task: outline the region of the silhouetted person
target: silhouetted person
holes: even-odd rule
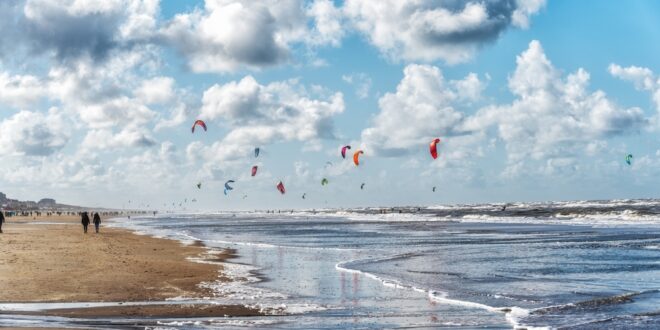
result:
[[[97,233],[99,232],[99,228],[101,221],[101,219],[98,213],[94,213],[93,220],[93,221],[95,228],[95,232]]]
[[[88,226],[90,222],[89,216],[88,216],[87,212],[83,212],[81,215],[81,222],[83,226],[84,232],[85,233],[87,233]]]
[[[0,233],[3,233],[2,228],[2,226],[5,221],[4,212],[0,211]]]

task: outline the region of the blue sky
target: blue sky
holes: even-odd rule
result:
[[[0,191],[21,199],[52,197],[66,203],[112,207],[133,207],[202,209],[307,208],[551,200],[656,197],[660,160],[659,138],[660,84],[658,67],[660,6],[657,2],[505,0],[463,2],[286,0],[282,1],[213,0],[188,2],[147,0],[75,1],[9,1],[0,5],[0,135]],[[339,148],[346,144],[365,151],[359,168],[339,156]],[[427,145],[435,136],[441,138],[440,157],[432,161]],[[206,121],[209,131],[190,134],[191,124],[198,118]],[[225,180],[237,181],[228,197],[222,193]],[[288,192],[282,197],[274,187],[282,179]],[[631,167],[623,161],[628,152],[635,156]],[[259,165],[257,177],[248,176],[251,166]],[[257,145],[263,152],[256,160],[251,153]],[[319,185],[324,176],[331,184]]]

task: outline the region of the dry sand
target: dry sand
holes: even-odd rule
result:
[[[28,218],[8,218],[0,235],[0,302],[61,302],[150,301],[178,297],[210,297],[213,293],[199,287],[198,283],[225,279],[220,265],[197,263],[186,259],[193,257],[208,257],[206,248],[197,245],[185,246],[176,241],[137,235],[126,230],[108,228],[101,226],[101,232],[95,235],[92,225],[87,234],[83,233],[78,217],[39,217],[35,220]],[[181,314],[187,308],[176,306],[149,307],[123,307],[96,309],[102,315],[112,314],[159,315]],[[206,314],[231,315],[256,315],[256,311],[240,306],[219,306],[214,310],[208,309]],[[50,312],[51,314],[91,316],[93,309]],[[216,262],[231,257],[230,251],[224,254],[211,256]]]

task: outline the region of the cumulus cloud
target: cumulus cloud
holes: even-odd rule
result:
[[[222,141],[218,141],[207,147],[192,143],[188,148],[189,158],[193,159],[203,154],[207,162],[230,166],[232,161],[239,161],[252,152],[254,146],[264,146],[282,142],[296,141],[311,144],[317,143],[321,139],[330,139],[335,137],[333,117],[344,111],[343,95],[339,93],[318,96],[301,85],[294,79],[261,86],[252,76],[247,76],[239,81],[230,82],[223,85],[214,85],[205,91],[200,116],[209,125],[215,125],[228,128],[228,132]]]
[[[139,87],[135,92],[135,96],[145,103],[148,104],[161,104],[172,100],[173,96],[175,95],[174,88],[175,83],[173,78],[160,76],[142,81]]]
[[[223,0],[206,0],[203,10],[198,8],[191,12],[177,15],[160,30],[164,41],[177,49],[187,58],[190,68],[195,72],[229,72],[244,68],[259,68],[279,64],[288,60],[291,55],[291,46],[296,44],[319,45],[338,45],[343,34],[340,11],[329,0],[316,0],[307,8],[302,0],[275,1]]]
[[[315,0],[309,7],[307,11],[307,15],[312,18],[314,22],[312,30],[308,32],[307,43],[314,45],[326,45],[339,46],[340,43],[345,33],[344,18],[341,8],[336,7],[332,0]]]
[[[527,27],[529,16],[535,13],[543,6],[545,1],[531,0],[452,1],[432,2],[425,1],[369,0],[347,0],[344,7],[345,12],[356,29],[367,36],[368,40],[383,53],[393,59],[432,61],[441,59],[449,63],[463,62],[470,58],[479,46],[496,39],[509,26]]]
[[[487,85],[481,80],[478,77],[476,73],[469,73],[464,79],[460,80],[451,81],[451,84],[456,91],[457,97],[462,101],[470,102],[474,102],[480,100],[481,94]]]
[[[120,0],[98,1],[63,0],[54,1],[44,0],[26,0],[23,7],[23,15],[18,20],[17,33],[24,33],[32,50],[40,53],[51,52],[58,58],[64,60],[87,55],[96,60],[105,59],[112,49],[124,47],[130,47],[132,43],[140,42],[150,37],[156,26],[156,17],[159,9],[157,0]]]
[[[165,186],[169,186],[173,185],[180,189],[182,182],[185,182],[185,175],[181,173],[183,163],[179,156],[176,146],[171,141],[166,141],[160,144],[159,148],[152,148],[138,155],[119,157],[113,165],[120,169],[124,176],[118,180],[125,182],[130,186],[138,187],[144,185],[153,185],[154,181]],[[144,173],[150,173],[146,177]]]
[[[179,125],[185,121],[189,106],[187,90],[178,89],[173,78],[165,76],[145,74],[143,65],[153,63],[154,50],[150,48],[136,48],[129,51],[123,52],[103,63],[95,63],[90,60],[79,60],[73,65],[52,67],[45,82],[51,100],[61,103],[70,115],[75,116],[77,125],[94,131],[89,133],[86,141],[93,142],[102,138],[109,147],[120,147],[149,146],[154,145],[155,140],[149,133],[153,125],[158,130]]]
[[[54,108],[45,113],[26,111],[21,111],[6,119],[0,123],[0,154],[7,155],[48,156],[61,149],[66,145],[70,138],[70,130],[69,126],[61,112]]]
[[[291,140],[304,141],[322,138],[334,138],[333,116],[343,112],[344,108],[343,95],[337,92],[326,99],[313,99],[307,96],[308,92],[295,80],[291,80],[263,85],[259,84],[252,76],[248,76],[237,82],[236,81],[221,85],[215,85],[204,91],[203,102],[200,117],[221,123],[227,123],[231,129],[227,137],[228,140],[239,141],[245,141],[252,144],[263,144],[279,140]]]
[[[101,182],[106,183],[110,182],[108,178],[109,173],[103,165],[97,155],[88,153],[83,158],[76,155],[65,155],[61,153],[57,153],[47,157],[37,160],[21,158],[12,160],[7,158],[3,159],[4,165],[0,170],[0,180],[10,183],[18,184],[23,187],[28,186],[34,186],[44,189],[43,183],[48,183],[48,187],[55,188],[69,187],[74,186],[78,187],[97,184]]]
[[[633,132],[643,127],[648,122],[640,108],[621,108],[609,99],[603,91],[589,92],[587,89],[590,77],[584,69],[580,69],[563,79],[559,71],[551,64],[538,41],[532,41],[527,50],[517,57],[517,68],[509,80],[509,88],[516,98],[511,104],[488,106],[466,120],[466,128],[476,131],[482,131],[494,127],[499,138],[504,141],[507,151],[510,174],[518,173],[529,160],[546,161],[546,171],[552,172],[549,167],[564,166],[572,166],[569,159],[592,149],[594,142],[611,136]]]
[[[0,72],[0,103],[4,103],[16,108],[26,107],[35,103],[47,95],[47,90],[40,78],[30,75],[10,75],[6,72]]]
[[[479,100],[486,84],[471,72],[462,80],[446,81],[438,67],[413,64],[404,68],[404,76],[394,92],[388,93],[379,99],[380,112],[373,118],[371,127],[365,128],[361,135],[362,146],[373,154],[396,157],[418,152],[434,137],[443,138],[442,158],[433,167],[451,167],[460,161],[462,167],[469,167],[470,160],[484,156],[500,140],[506,148],[507,166],[502,174],[514,176],[524,173],[536,173],[550,175],[575,171],[580,167],[576,157],[597,154],[607,147],[606,138],[637,132],[649,123],[641,108],[621,108],[602,91],[589,91],[589,73],[582,69],[563,77],[546,56],[539,41],[532,41],[527,50],[517,57],[517,67],[510,77],[508,86],[515,99],[509,104],[485,105],[472,116],[462,112],[463,106]],[[650,72],[635,70],[645,74],[634,75],[641,85],[648,87]],[[475,173],[463,173],[467,179]],[[484,145],[484,140],[495,141]]]
[[[373,118],[373,126],[363,130],[361,135],[364,147],[375,153],[387,156],[399,156],[414,152],[414,146],[425,145],[433,138],[440,136],[454,136],[468,133],[461,128],[465,115],[455,108],[455,104],[464,92],[456,90],[454,86],[459,86],[478,78],[471,74],[464,80],[447,82],[438,68],[434,66],[413,64],[405,67],[404,76],[394,93],[388,93],[379,99],[380,112]]]
[[[660,77],[657,77],[650,69],[636,66],[622,67],[616,64],[610,64],[608,69],[611,75],[620,79],[634,83],[636,89],[650,92],[656,107],[656,110],[660,112]]]
[[[89,131],[86,135],[81,144],[81,147],[87,150],[98,150],[115,149],[125,147],[150,147],[156,145],[155,139],[145,132],[132,128],[126,128],[115,134],[112,130],[106,129],[97,129]]]

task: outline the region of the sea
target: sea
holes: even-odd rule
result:
[[[1,304],[0,326],[24,326],[39,327],[201,329],[222,328],[319,329],[445,329],[660,329],[660,199],[492,204],[444,205],[425,207],[294,210],[269,210],[246,212],[186,213],[115,219],[112,225],[133,230],[141,234],[174,239],[187,243],[202,242],[212,251],[234,249],[237,257],[224,262],[224,275],[232,280],[229,284],[212,282],[201,284],[214,290],[215,295],[200,300],[207,303],[242,304],[261,309],[267,317],[225,317],[182,319],[169,318],[157,319],[75,319],[11,315],[12,311],[38,310],[52,308],[97,306],[85,302],[65,304]],[[173,304],[192,302],[189,298],[182,297],[167,301]]]

